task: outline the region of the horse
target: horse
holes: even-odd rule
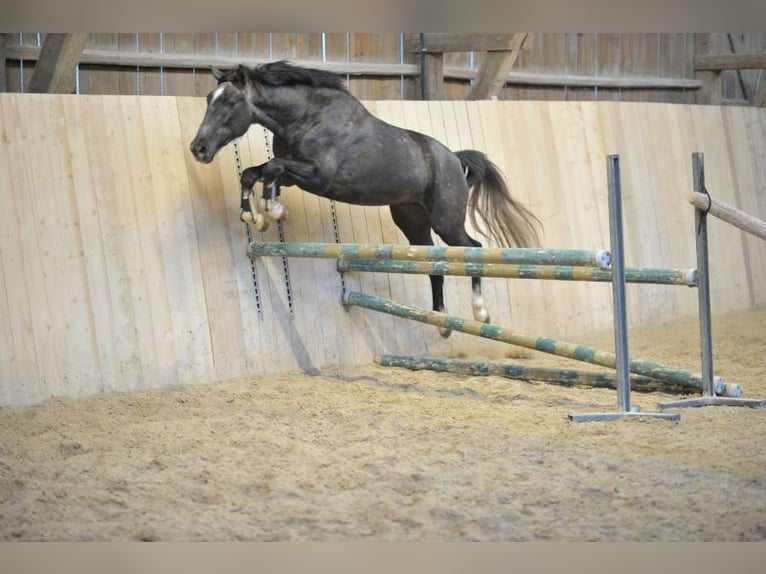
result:
[[[481,243],[467,234],[465,226],[467,214],[475,229],[480,229],[475,216],[480,215],[487,230],[479,230],[485,238],[503,245],[525,247],[537,241],[538,218],[510,194],[500,169],[480,150],[452,151],[434,138],[416,131],[396,127],[374,116],[345,87],[340,77],[328,71],[302,67],[281,59],[252,68],[242,65],[222,70],[212,67],[211,72],[219,84],[208,95],[205,115],[189,148],[195,159],[202,163],[210,163],[221,148],[246,133],[252,124],[259,124],[273,133],[273,159],[243,171],[239,182],[245,195],[258,181],[276,197],[280,186],[296,186],[305,191],[328,199],[365,206],[388,206],[394,222],[412,245],[433,245],[432,229],[447,245],[481,247]],[[489,322],[489,315],[482,294],[480,277],[472,277],[472,309],[475,320]],[[444,312],[443,276],[431,275],[432,309]],[[449,337],[449,330],[443,329],[442,336]]]

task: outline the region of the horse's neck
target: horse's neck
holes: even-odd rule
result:
[[[293,126],[302,122],[310,107],[308,100],[308,90],[297,88],[278,87],[263,89],[250,100],[253,104],[255,121],[276,134],[283,135],[281,132],[288,130]]]
[[[268,88],[262,91],[252,99],[256,121],[277,135],[284,137],[286,132],[300,131],[301,127],[308,123],[313,123],[316,118],[312,119],[311,115],[319,108],[323,109],[327,107],[322,101],[322,97],[318,97],[318,91],[305,87],[286,87]],[[352,95],[342,92],[327,91],[327,98],[331,99],[347,97],[351,100],[355,100]],[[353,104],[350,105],[349,111],[353,108]]]

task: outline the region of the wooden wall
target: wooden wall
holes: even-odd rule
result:
[[[187,149],[204,111],[205,99],[184,97],[0,94],[0,404],[29,404],[59,394],[71,396],[217,380],[255,373],[314,369],[331,364],[366,364],[379,352],[400,352],[499,357],[506,347],[457,333],[444,342],[433,328],[340,305],[341,284],[332,261],[289,260],[293,310],[290,314],[281,260],[269,259],[255,264],[263,312],[258,315],[244,225],[239,222],[237,171],[231,145],[208,167],[195,163]],[[754,108],[611,102],[408,102],[384,100],[366,102],[371,111],[392,123],[430,133],[454,148],[484,149],[502,168],[513,190],[544,221],[544,247],[608,249],[606,154],[620,153],[623,176],[628,266],[694,267],[693,211],[685,199],[692,186],[691,152],[705,152],[708,188],[714,197],[766,219],[766,111]],[[577,341],[579,334],[612,326],[610,285],[486,279],[485,295],[495,322],[523,332]],[[766,245],[713,219],[710,224],[713,310],[719,312],[766,303]],[[633,286],[628,288],[630,326],[696,313],[696,291],[685,287]],[[292,215],[284,230],[288,241],[333,241],[329,203],[291,187],[282,193]],[[386,210],[337,204],[341,241],[405,243]],[[425,276],[347,275],[349,287],[422,306],[430,305],[430,291]],[[447,278],[447,308],[456,315],[471,316],[469,279]],[[265,161],[264,130],[254,126],[239,145],[244,165]],[[262,237],[277,239],[273,227]]]
[[[249,58],[288,59],[387,64],[419,64],[417,34],[403,33],[150,33],[120,34],[92,34],[86,48],[126,53],[183,54],[218,56],[240,56],[245,63]],[[530,50],[523,52],[513,70],[520,72],[557,76],[694,79],[693,64],[696,34],[684,33],[613,34],[573,33],[535,33]],[[214,83],[205,66],[195,69],[127,67],[81,64],[78,75],[78,94],[162,95],[187,96],[204,95]],[[700,103],[700,91],[693,89],[641,89],[508,85],[498,98],[504,100],[604,100]],[[421,99],[419,78],[415,76],[387,77],[368,76],[348,76],[350,91],[361,99],[377,100],[398,99]],[[762,53],[766,47],[766,34],[719,34],[710,34],[709,50],[713,53],[749,52]],[[723,100],[741,102],[760,88],[762,80],[759,70],[723,72]],[[35,62],[8,59],[5,79],[8,91],[24,91]],[[478,69],[484,56],[483,52],[446,53],[445,66]],[[43,34],[6,34],[4,38],[8,55],[18,46],[35,47],[41,45]],[[469,89],[468,81],[452,79],[446,82],[446,99],[464,99]]]

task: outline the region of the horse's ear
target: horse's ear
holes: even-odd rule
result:
[[[211,72],[217,81],[220,81],[222,77],[223,77],[225,72],[214,66],[211,66]]]
[[[239,64],[237,68],[237,78],[244,86],[249,76],[249,68],[243,64]]]

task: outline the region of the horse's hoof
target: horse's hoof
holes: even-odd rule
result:
[[[438,327],[439,334],[440,334],[442,338],[446,339],[451,335],[452,331],[451,329],[442,327]]]
[[[253,217],[252,212],[242,210],[240,214],[240,221],[247,223],[252,225],[253,221]]]
[[[269,226],[269,222],[263,215],[259,213],[253,220],[251,223],[252,227],[257,231],[263,231],[267,230]]]
[[[286,219],[288,214],[287,210],[282,203],[277,201],[267,200],[266,202],[265,211],[271,219],[277,221]]]
[[[489,315],[487,309],[474,309],[474,320],[485,323],[489,323],[490,321]]]

